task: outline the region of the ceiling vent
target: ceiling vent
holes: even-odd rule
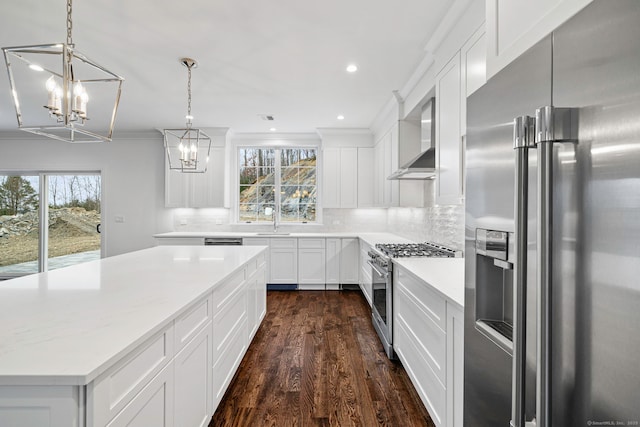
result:
[[[262,120],[269,121],[273,121],[275,120],[273,115],[265,114],[260,114],[258,115]]]

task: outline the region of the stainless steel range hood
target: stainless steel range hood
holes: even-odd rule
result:
[[[403,165],[396,171],[387,177],[388,180],[423,180],[435,178],[436,151],[434,146],[435,138],[435,98],[431,98],[423,107],[421,117],[421,152]]]

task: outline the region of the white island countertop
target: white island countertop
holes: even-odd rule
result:
[[[218,247],[212,246],[160,246],[56,270],[0,282],[0,385],[86,385],[125,354],[165,327],[191,304],[211,291],[218,284],[266,249],[261,246]]]

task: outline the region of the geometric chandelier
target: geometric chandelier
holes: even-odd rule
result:
[[[191,113],[191,75],[192,69],[197,67],[197,63],[194,59],[188,58],[181,58],[179,62],[188,69],[187,100],[187,104],[186,127],[179,129],[163,129],[164,143],[167,154],[167,158],[169,165],[169,169],[186,173],[206,173],[209,160],[211,145],[211,138],[200,129],[192,127],[193,117]]]
[[[2,48],[6,63],[19,129],[29,132],[68,142],[90,142],[111,141],[114,124],[124,78],[91,60],[76,50],[72,38],[72,0],[67,0],[66,43],[62,43]]]

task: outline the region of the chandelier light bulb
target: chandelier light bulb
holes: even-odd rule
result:
[[[54,76],[52,76],[48,78],[45,85],[48,92],[52,92],[55,90],[56,86],[55,79],[54,81]]]

